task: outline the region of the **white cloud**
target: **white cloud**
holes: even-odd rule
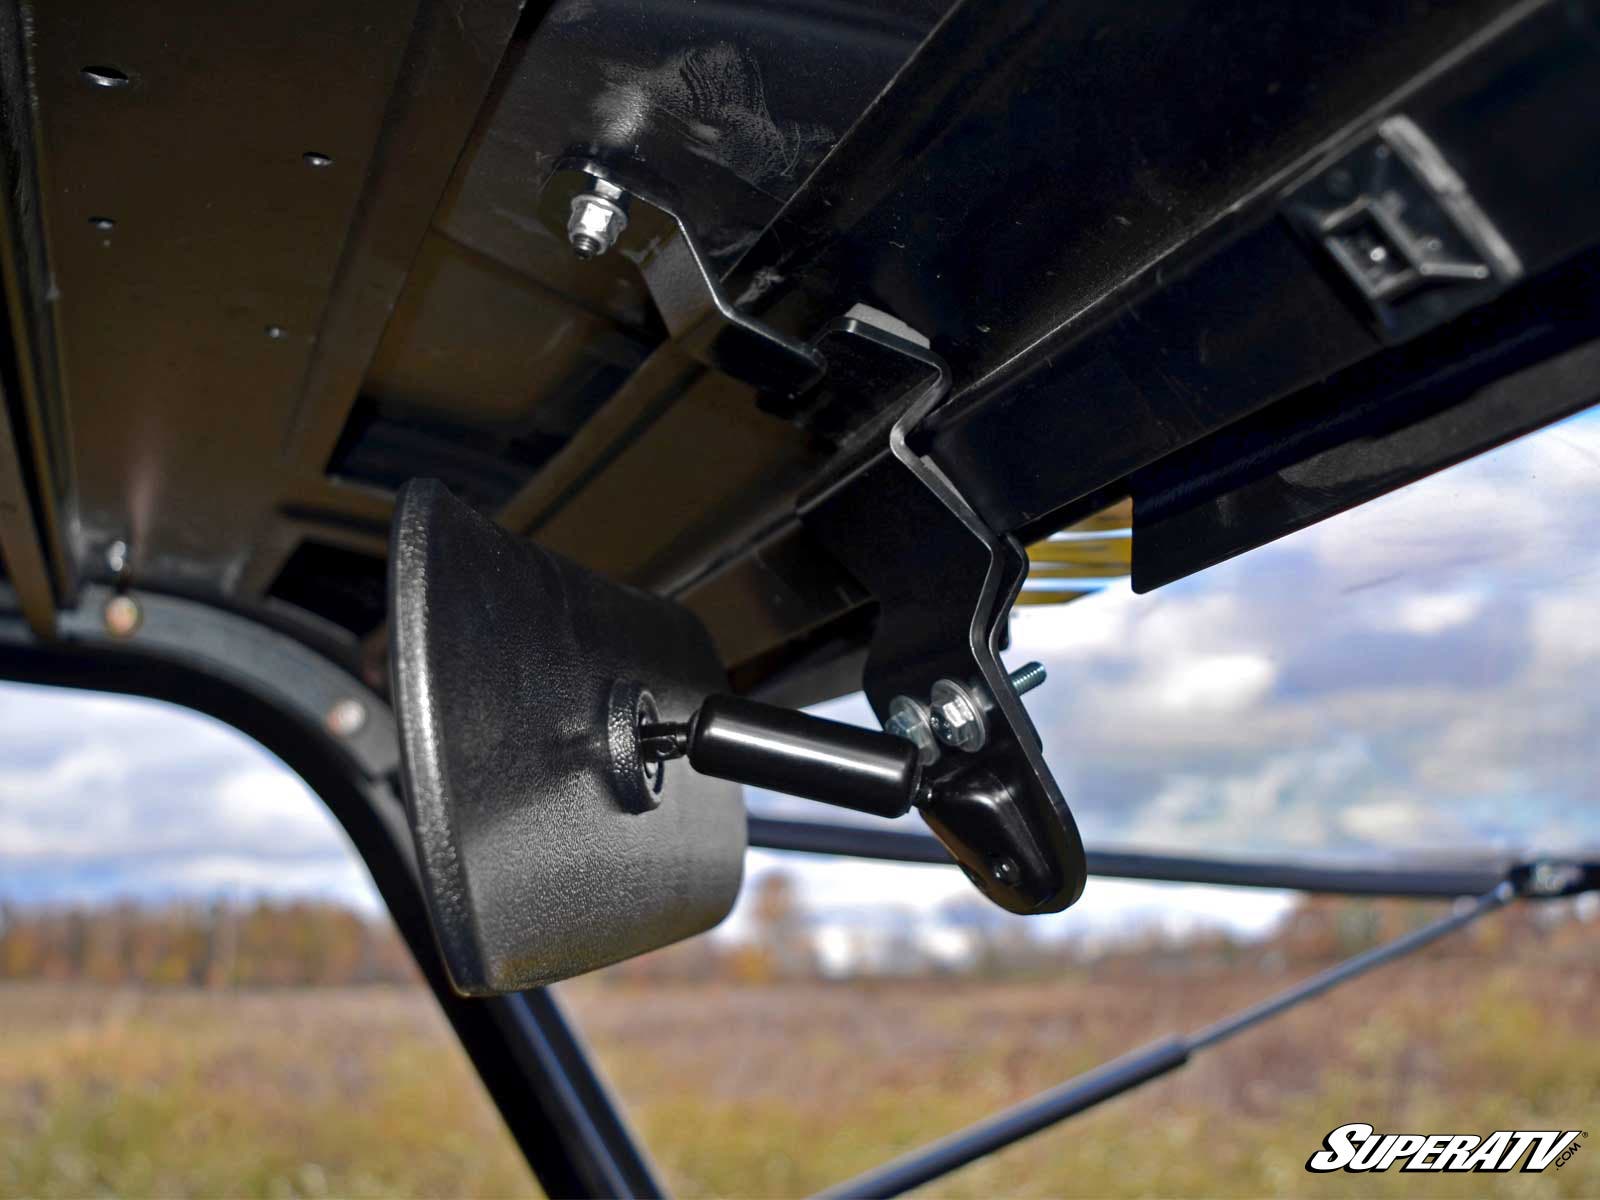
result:
[[[1145,597],[1120,584],[1063,608],[1024,609],[1014,617],[1008,663],[1044,660],[1051,680],[1025,700],[1088,843],[1208,855],[1425,854],[1488,847],[1574,852],[1600,846],[1593,780],[1600,775],[1600,552],[1592,532],[1600,515],[1600,418],[1570,422]],[[221,724],[161,703],[0,685],[0,888],[249,890],[372,897],[370,884],[321,804],[272,757]],[[754,853],[751,876],[782,861],[815,907],[898,903],[922,913],[972,891],[958,871]],[[1240,927],[1271,918],[1275,901],[1258,893],[1178,889],[1096,880],[1081,905],[1040,930],[1090,929],[1177,910]],[[768,812],[849,819],[807,802],[767,797]],[[867,724],[871,713],[858,696],[827,706],[827,715]]]
[[[1271,688],[1275,674],[1273,664],[1263,656],[1251,654],[1202,655],[1177,660],[1160,675],[1154,689],[1157,702],[1165,709],[1181,712],[1205,711],[1214,712],[1232,712],[1254,706]]]
[[[161,702],[0,683],[0,895],[29,900],[210,894],[220,890],[236,894],[329,896],[370,909],[377,900],[370,879],[329,813],[298,777],[253,742],[219,722]]]
[[[1091,878],[1079,903],[1064,913],[1043,917],[1019,917],[996,910],[991,916],[998,924],[1015,923],[1035,936],[1058,938],[1109,938],[1157,926],[1178,932],[1175,923],[1191,928],[1218,928],[1246,938],[1268,933],[1294,904],[1294,894],[1270,889],[1235,888]],[[945,866],[895,864],[752,849],[747,867],[747,886],[733,914],[715,933],[720,939],[735,940],[750,936],[749,886],[769,871],[783,871],[797,883],[801,904],[809,911],[825,915],[852,910],[851,919],[868,920],[873,913],[912,924],[933,917],[944,904],[976,896],[960,872]]]
[[[1600,416],[1588,414],[1144,597],[1116,588],[1061,608],[1031,609],[1014,619],[1011,658],[1044,660],[1053,680],[1026,701],[1087,840],[1220,855],[1370,848],[1385,854],[1500,847],[1517,853],[1537,838],[1575,851],[1600,846],[1600,813],[1589,783],[1600,771],[1600,550],[1590,534],[1600,513]],[[1549,821],[1550,805],[1565,815],[1564,825]]]
[[[1378,625],[1424,636],[1433,636],[1466,624],[1484,608],[1485,598],[1480,590],[1446,590],[1413,594],[1398,598],[1393,604],[1390,621]]]

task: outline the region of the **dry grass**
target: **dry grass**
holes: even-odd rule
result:
[[[533,1191],[528,1172],[429,995],[413,989],[302,990],[249,994],[113,991],[88,987],[13,985],[0,989],[0,1194],[45,1196],[524,1195]]]
[[[1600,1153],[1580,1154],[1561,1171],[1527,1176],[1307,1175],[1303,1165],[1331,1127],[1356,1119],[1393,1131],[1484,1131],[1500,1128],[1589,1128],[1594,1120],[1600,1051],[1593,1034],[1600,956],[1586,959],[1489,968],[1472,959],[1406,963],[1286,1015],[1198,1059],[1178,1072],[926,1189],[940,1196],[1600,1195]],[[675,1189],[685,1195],[801,1195],[1032,1095],[1108,1058],[1177,1031],[1193,1029],[1289,981],[1283,976],[1150,977],[1101,982],[1082,977],[1048,985],[906,984],[861,988],[815,986],[774,994],[676,989],[630,1003],[613,992],[578,988],[571,1000]]]
[[[533,1185],[429,998],[416,991],[369,989],[244,994],[124,992],[28,985],[0,989],[0,1192],[15,1195],[524,1195]],[[1287,982],[1258,972],[1211,976],[1132,971],[1113,981],[1083,976],[1030,984],[919,982],[772,988],[690,985],[619,987],[584,981],[563,993],[673,1188],[685,1195],[790,1196],[831,1183],[1149,1040],[1198,1026]],[[1551,953],[1524,960],[1460,958],[1406,962],[1258,1029],[1171,1076],[945,1180],[930,1191],[943,1196],[1282,1195],[1600,1195],[1600,1152],[1588,1149],[1558,1173],[1461,1178],[1413,1174],[1308,1176],[1302,1166],[1328,1128],[1355,1119],[1400,1132],[1592,1127],[1600,1056],[1593,1025],[1600,970],[1594,930]]]

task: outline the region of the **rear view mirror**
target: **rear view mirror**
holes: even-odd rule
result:
[[[435,931],[454,986],[465,994],[494,994],[543,985],[622,960],[707,930],[728,914],[740,884],[747,835],[740,787],[672,763],[619,763],[619,745],[631,746],[641,704],[651,705],[663,721],[684,721],[708,694],[726,690],[727,682],[705,628],[680,605],[615,584],[505,531],[451,495],[440,482],[409,483],[399,494],[391,541],[389,600],[392,690],[401,737],[405,796]]]

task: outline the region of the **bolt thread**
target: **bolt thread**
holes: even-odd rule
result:
[[[1040,662],[1030,662],[1010,673],[1009,679],[1016,693],[1020,695],[1032,690],[1044,682],[1047,675],[1046,669]]]

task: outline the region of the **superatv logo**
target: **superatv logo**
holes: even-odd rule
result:
[[[1313,1173],[1386,1171],[1398,1164],[1403,1171],[1476,1172],[1542,1172],[1553,1165],[1558,1170],[1582,1148],[1581,1139],[1589,1137],[1587,1131],[1496,1131],[1486,1136],[1471,1134],[1378,1134],[1370,1124],[1352,1123],[1336,1127],[1323,1140],[1324,1149],[1310,1156],[1305,1169]]]

